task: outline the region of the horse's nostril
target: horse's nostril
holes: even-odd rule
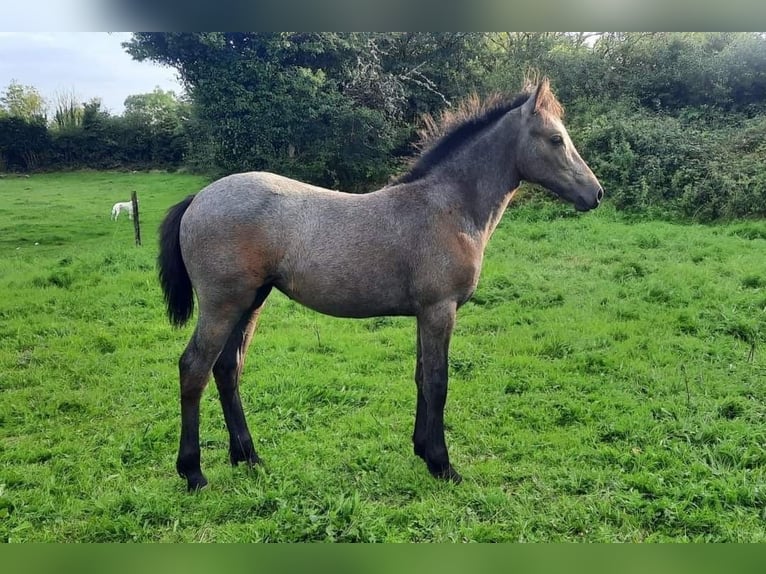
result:
[[[597,194],[597,202],[599,202],[600,203],[603,198],[604,195],[603,188],[599,187]]]

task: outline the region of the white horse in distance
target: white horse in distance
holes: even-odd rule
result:
[[[126,211],[130,219],[133,219],[133,206],[131,201],[125,202],[118,202],[113,205],[111,212],[111,220],[117,220],[117,219],[122,211]]]

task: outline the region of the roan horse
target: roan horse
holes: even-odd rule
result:
[[[444,433],[443,415],[447,394],[449,344],[457,309],[471,297],[479,278],[485,246],[521,180],[540,184],[584,212],[598,206],[604,194],[599,182],[577,152],[563,124],[562,109],[545,79],[511,99],[495,99],[481,109],[462,114],[419,158],[408,172],[392,184],[369,194],[349,194],[320,188],[269,173],[255,172],[226,176],[170,208],[160,228],[159,274],[170,321],[180,327],[192,315],[195,290],[200,310],[196,329],[180,359],[181,435],[176,467],[191,491],[208,484],[200,467],[199,403],[212,369],[229,435],[230,463],[260,463],[242,409],[238,385],[245,357],[264,301],[274,287],[292,299],[321,313],[353,318],[391,315],[417,317],[417,356],[415,372],[417,399],[413,439],[414,453],[423,459],[433,477],[459,482],[462,478],[450,463]]]

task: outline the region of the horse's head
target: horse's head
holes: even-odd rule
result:
[[[562,121],[563,110],[550,89],[549,81],[545,77],[533,90],[529,98],[520,108],[521,119],[516,159],[521,179],[542,185],[563,199],[574,204],[575,208],[580,211],[587,211],[598,206],[603,196],[603,190],[599,182],[577,151]]]

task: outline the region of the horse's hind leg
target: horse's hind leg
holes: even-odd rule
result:
[[[208,382],[211,370],[242,312],[226,307],[215,313],[201,306],[199,320],[194,333],[179,361],[181,405],[181,432],[179,449],[176,466],[179,475],[186,479],[190,492],[204,487],[207,483],[200,466],[199,423],[199,409],[201,396]]]
[[[239,379],[243,368],[247,350],[253,335],[262,306],[271,289],[269,284],[258,289],[254,303],[242,316],[230,335],[213,368],[213,373],[219,393],[220,400],[230,439],[229,454],[232,465],[243,462],[254,465],[260,462],[249,431],[241,402],[239,390]]]

